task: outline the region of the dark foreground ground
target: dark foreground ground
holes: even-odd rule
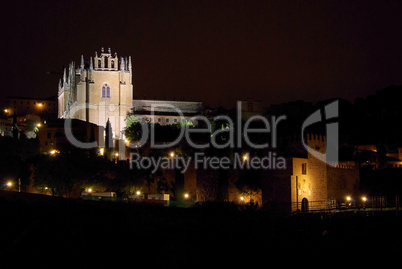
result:
[[[295,261],[299,266],[319,263],[322,267],[336,263],[350,263],[351,256],[354,260],[371,261],[375,258],[388,260],[393,257],[400,258],[402,247],[402,217],[394,212],[380,212],[369,216],[365,213],[345,212],[331,215],[323,214],[309,214],[290,216],[280,216],[272,212],[260,210],[237,210],[221,205],[213,205],[197,208],[170,208],[159,206],[76,200],[8,192],[0,192],[0,268],[256,268],[269,268],[279,261],[284,266]]]

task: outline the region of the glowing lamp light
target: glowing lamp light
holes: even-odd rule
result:
[[[38,122],[37,127],[41,127],[41,124],[39,123]]]
[[[248,154],[244,154],[243,157],[244,162],[245,161],[248,160]]]
[[[61,152],[57,150],[52,150],[48,153],[50,153],[50,155],[54,156],[56,154]]]
[[[172,158],[175,156],[174,152],[171,152],[170,155]]]
[[[9,187],[13,186],[12,185],[12,182],[10,180],[9,183],[8,181],[6,185]]]
[[[240,198],[241,201],[244,201],[244,197],[242,195]]]
[[[90,188],[86,191],[89,193],[93,192],[92,191],[92,189]]]
[[[4,109],[4,112],[7,113],[8,113],[8,109]]]
[[[42,103],[38,103],[38,107],[42,107],[44,105]]]
[[[189,196],[188,192],[187,194],[186,192],[184,195],[184,198],[186,198],[186,200]]]
[[[136,194],[139,195],[142,193],[139,191],[137,191]]]
[[[362,199],[365,203],[367,200],[367,198],[366,197],[362,197]]]
[[[100,152],[99,150],[100,155],[102,155],[103,157],[104,153],[104,148],[100,148]]]
[[[351,197],[349,195],[347,198],[346,196],[347,201],[351,201]]]

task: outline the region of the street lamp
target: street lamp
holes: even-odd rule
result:
[[[188,199],[189,198],[189,194],[187,193],[185,193],[184,196],[185,199]]]
[[[351,203],[352,199],[351,196],[347,196],[346,199],[348,203],[348,206],[351,206],[353,204]]]
[[[43,104],[42,103],[38,103],[37,105],[38,109],[38,113],[41,114],[42,114],[42,110]]]
[[[12,182],[10,181],[9,181],[5,184],[9,187],[13,186],[12,185]]]

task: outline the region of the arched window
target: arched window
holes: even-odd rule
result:
[[[108,84],[104,84],[102,87],[102,98],[110,98],[110,86]]]
[[[101,68],[101,60],[98,60],[98,68]]]
[[[111,60],[111,68],[114,69],[114,60]]]

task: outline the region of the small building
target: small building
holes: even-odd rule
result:
[[[374,169],[395,168],[402,168],[402,147],[398,147],[394,152],[380,152],[377,150],[377,146],[372,144],[366,145],[355,145],[355,150],[356,154],[360,155],[360,160],[365,162],[365,165],[371,165]]]
[[[23,97],[7,97],[6,100],[5,106],[2,111],[8,116],[12,117],[15,111],[17,116],[21,116],[29,114],[38,115],[42,118],[50,119],[53,118],[57,118],[57,112],[58,110],[56,97],[51,97],[45,98],[43,99],[39,98]]]
[[[64,151],[76,145],[72,145],[66,136],[65,121],[64,119],[57,119],[59,120],[50,121],[46,124],[40,127],[38,134],[40,145],[40,151],[43,153],[47,153],[51,154],[60,151]],[[103,145],[103,140],[104,128],[95,124],[75,119],[71,119],[71,132],[78,141],[87,143],[88,142],[96,142],[97,146]]]
[[[248,120],[250,118],[254,116],[261,115],[263,115],[263,110],[262,101],[260,100],[256,100],[249,99],[241,101],[240,100],[241,110],[241,117],[242,121]]]
[[[290,157],[286,158],[286,169],[267,171],[264,177],[262,192],[263,204],[274,203],[281,206],[286,211],[290,212],[328,209],[338,208],[345,201],[347,197],[356,197],[359,195],[360,181],[358,164],[353,161],[345,162],[340,162],[334,167],[316,158],[309,153],[304,157]],[[326,150],[326,140],[325,136],[317,135],[307,135],[307,145],[323,154]]]
[[[163,125],[169,125],[181,123],[184,124],[190,124],[197,125],[197,121],[191,118],[202,113],[202,102],[178,101],[154,100],[133,100],[133,112],[134,116],[141,117],[147,122]]]
[[[169,194],[148,194],[147,197],[147,199],[154,200],[160,200],[169,201],[170,199]]]

